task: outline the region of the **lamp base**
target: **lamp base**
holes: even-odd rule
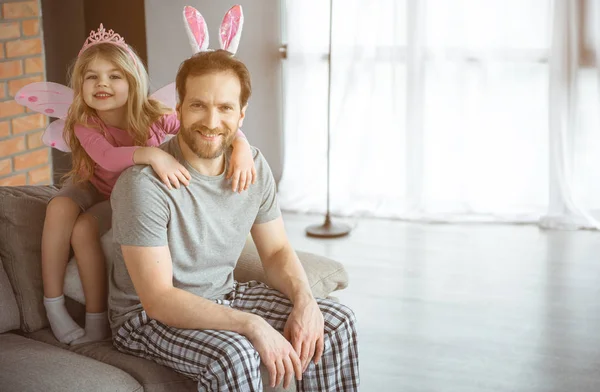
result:
[[[306,228],[306,234],[311,237],[322,238],[336,238],[345,236],[349,234],[352,228],[348,225],[343,223],[332,223],[329,215],[326,215],[325,222],[319,225],[311,225]]]

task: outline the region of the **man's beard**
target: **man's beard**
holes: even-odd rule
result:
[[[189,127],[184,127],[182,123],[180,133],[184,141],[188,146],[192,152],[196,154],[199,158],[206,159],[215,159],[221,156],[232,144],[235,134],[235,132],[228,128],[220,128],[210,129],[196,122]],[[215,147],[215,143],[203,140],[201,135],[197,132],[199,132],[205,135],[221,135],[221,143]]]

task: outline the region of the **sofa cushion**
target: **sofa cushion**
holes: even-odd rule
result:
[[[194,381],[165,367],[148,360],[119,352],[112,344],[110,340],[89,343],[72,346],[63,344],[57,341],[49,329],[44,329],[27,335],[29,338],[71,351],[78,354],[85,356],[121,369],[133,377],[142,385],[145,392],[190,391],[197,391],[197,383]]]
[[[19,328],[20,324],[19,312],[16,300],[9,280],[1,262],[0,263],[0,333],[1,333]]]
[[[143,387],[145,392],[166,392],[170,391],[187,392],[197,392],[197,382],[165,367],[146,359],[140,358],[119,352],[109,340],[72,346],[62,344],[56,340],[49,329],[43,329],[27,335],[31,339],[50,344],[116,367],[123,370],[135,378]],[[293,382],[288,389],[284,389],[281,385],[275,388],[270,387],[268,381],[268,370],[261,365],[261,375],[263,379],[263,391],[268,392],[296,392],[296,387]]]
[[[26,392],[41,391],[52,392],[75,391],[82,392],[123,391],[140,392],[144,389],[132,376],[117,368],[35,340],[8,333],[0,335],[0,375],[0,389],[7,391],[19,391]]]
[[[58,188],[50,186],[19,186],[15,187],[0,187],[0,257],[13,289],[21,317],[20,323],[22,331],[31,332],[48,325],[43,304],[43,296],[41,266],[41,238],[47,202]]]
[[[345,288],[348,284],[348,275],[342,264],[329,258],[302,251],[296,251],[298,256],[305,270],[314,296],[322,298],[328,297],[331,292]],[[246,282],[250,280],[256,280],[269,284],[262,267],[258,253],[253,241],[249,237],[241,254],[234,272],[235,279],[241,282]],[[67,267],[64,290],[66,295],[83,304],[85,300],[75,259],[72,258]],[[114,255],[114,250],[112,242],[112,230],[103,235],[101,242],[109,265]]]

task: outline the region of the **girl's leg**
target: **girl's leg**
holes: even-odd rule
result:
[[[77,263],[86,302],[86,315],[85,336],[72,342],[74,344],[100,340],[110,337],[107,315],[107,275],[104,255],[100,240],[100,236],[97,217],[89,213],[83,213],[78,217],[73,230],[71,241]]]
[[[42,273],[44,296],[44,302],[47,314],[53,333],[58,340],[64,343],[68,343],[82,336],[85,331],[71,318],[66,309],[64,303],[63,289],[65,273],[70,251],[70,241],[74,225],[81,211],[80,206],[70,198],[58,196],[51,200],[47,208],[42,237]]]

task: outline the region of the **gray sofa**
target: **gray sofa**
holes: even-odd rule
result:
[[[0,187],[0,301],[0,390],[10,392],[46,391],[51,392],[79,391],[145,391],[149,392],[170,391],[197,391],[196,382],[150,361],[118,352],[112,345],[110,340],[71,347],[58,342],[51,333],[44,311],[40,259],[41,235],[47,201],[58,188],[50,186],[22,186],[18,187]],[[347,284],[347,275],[342,265],[335,261],[308,253],[297,252],[307,272],[315,297],[327,297],[333,291],[345,288]],[[266,282],[256,250],[249,239],[238,262],[234,275],[239,281],[258,280]],[[70,260],[65,287],[69,311],[79,321],[84,313],[83,297],[74,260]],[[102,238],[104,246],[110,245],[111,233],[107,232]]]

